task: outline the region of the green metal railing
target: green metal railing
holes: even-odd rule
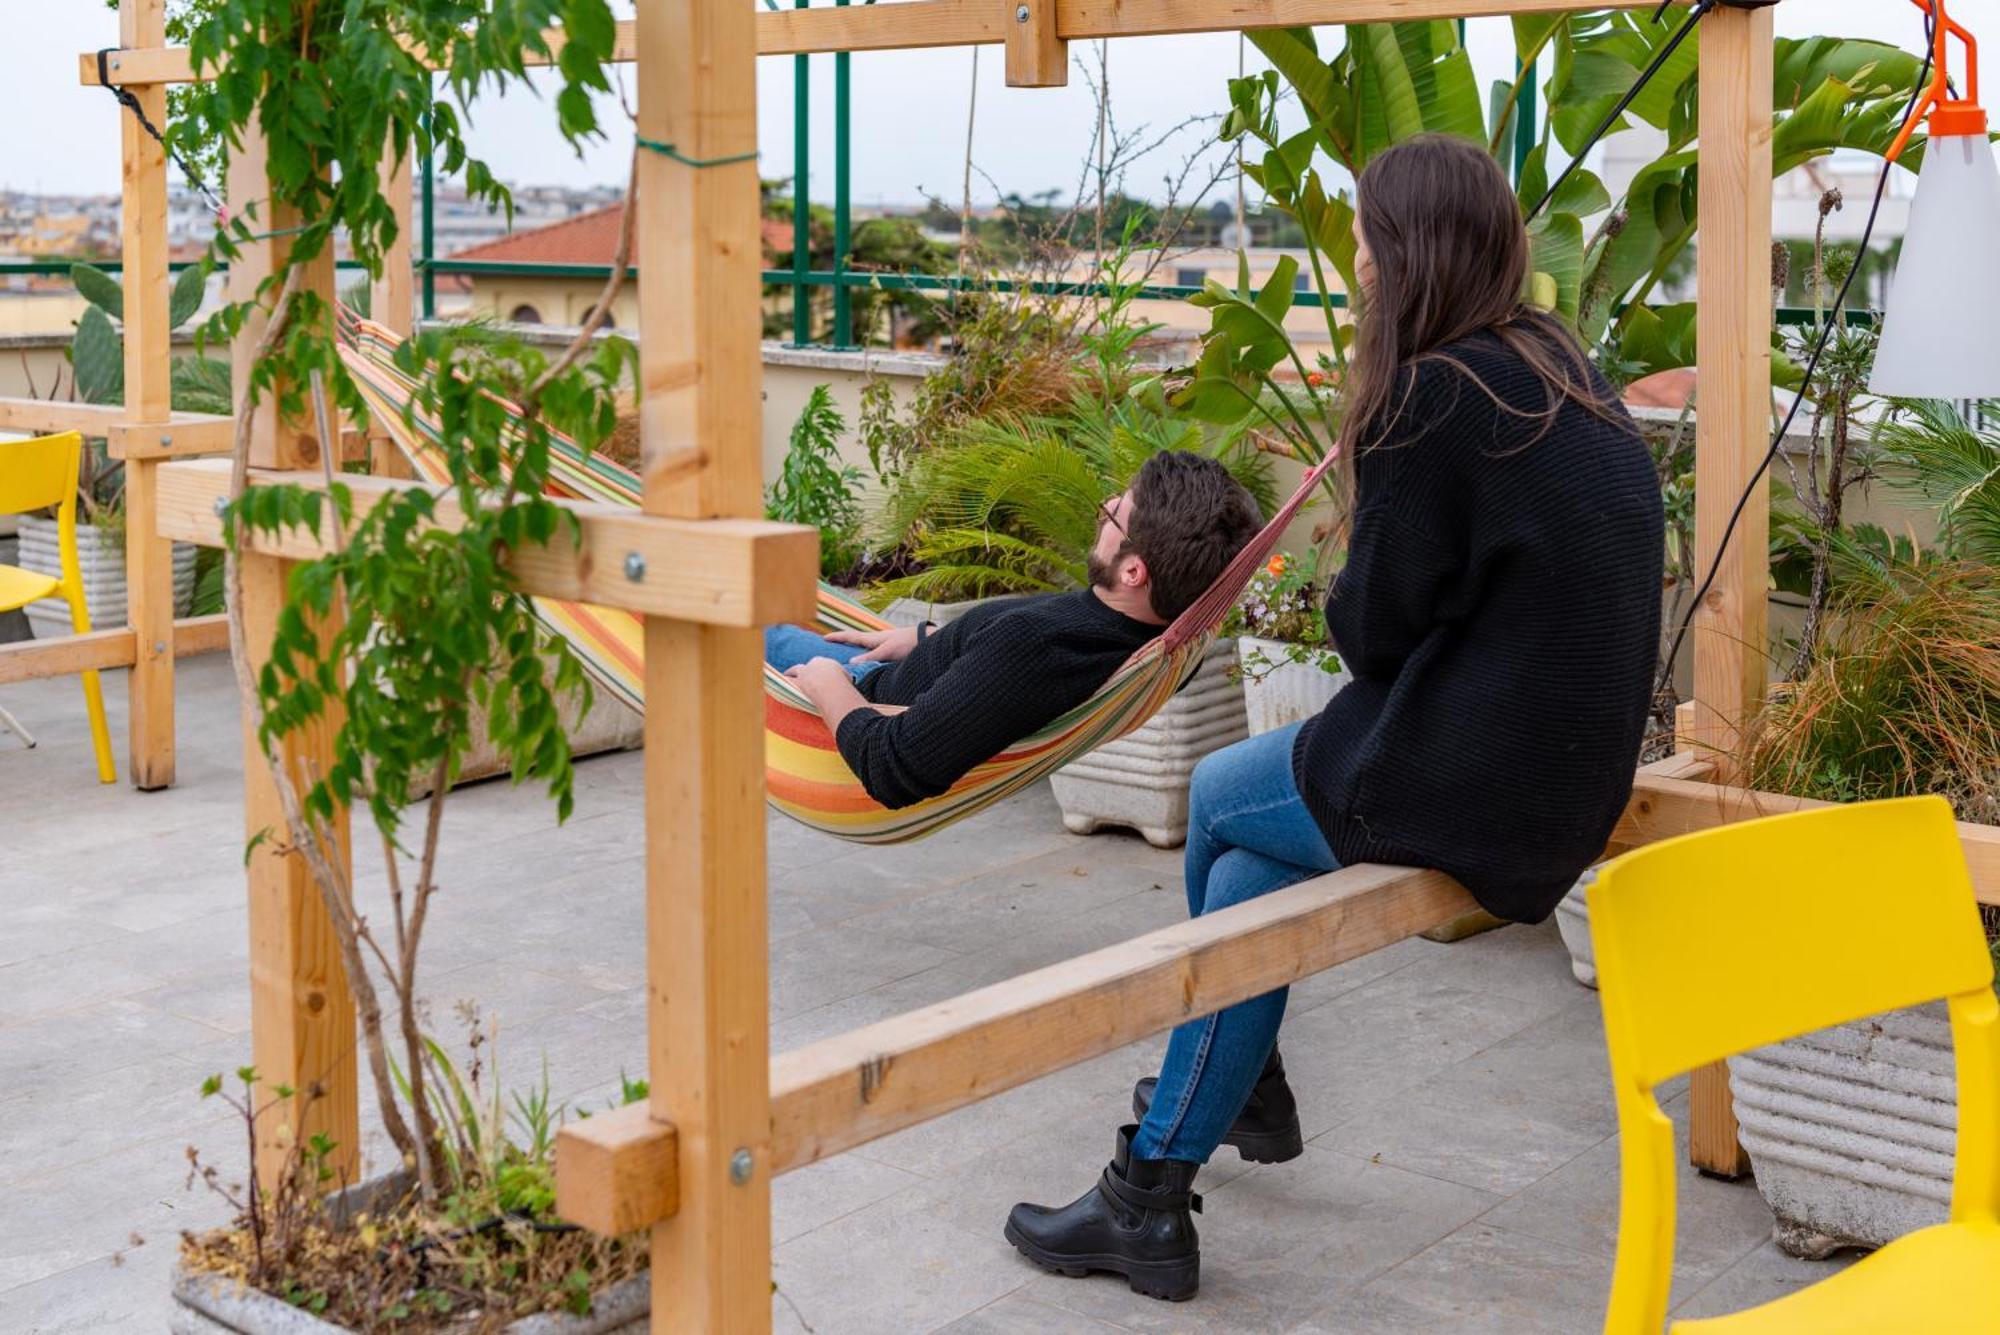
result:
[[[1111,288],[1096,281],[1027,280],[863,271],[851,269],[851,56],[846,51],[834,53],[833,269],[811,269],[810,142],[810,56],[796,55],[793,63],[794,103],[793,261],[789,269],[762,271],[762,282],[792,291],[792,345],[812,346],[812,294],[815,289],[833,289],[833,348],[854,347],[852,295],[856,288],[879,291],[977,291],[1103,297]],[[418,160],[422,214],[414,267],[419,278],[422,315],[429,320],[437,315],[436,279],[440,275],[553,278],[602,281],[610,272],[607,266],[454,259],[435,255],[436,172],[428,153]],[[1533,78],[1520,80],[1512,145],[1513,173],[1517,182],[1536,143],[1537,93]],[[0,277],[12,274],[67,274],[74,260],[0,261]],[[1200,286],[1148,283],[1135,290],[1140,298],[1176,300],[1199,294]],[[1780,307],[1776,319],[1783,325],[1811,324],[1818,318],[1812,308]],[[1295,305],[1316,309],[1324,303],[1318,291],[1308,288],[1294,292]],[[94,266],[116,274],[123,267],[117,260],[89,260]],[[1848,311],[1848,323],[1872,322],[1868,312]],[[1346,296],[1334,293],[1325,304],[1344,309]],[[169,265],[174,272],[190,267],[190,261]],[[792,0],[796,8],[808,8],[812,0]],[[762,0],[767,8],[778,9],[778,0]],[[359,266],[343,262],[339,268],[358,271]],[[1464,41],[1464,20],[1459,21],[1460,41]],[[851,0],[832,0],[836,6],[847,6]]]

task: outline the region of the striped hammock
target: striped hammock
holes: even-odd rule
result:
[[[884,845],[919,838],[1023,789],[1084,754],[1139,728],[1187,682],[1238,595],[1267,559],[1332,460],[1309,469],[1300,487],[1192,606],[1137,652],[1089,699],[970,771],[942,795],[893,811],[875,802],[846,765],[816,709],[790,680],[765,666],[767,793],[771,806],[807,826],[848,840]],[[421,479],[448,483],[437,422],[415,406],[413,382],[394,365],[397,334],[342,308],[340,355],[367,402],[375,424],[395,441]],[[536,616],[564,639],[599,686],[636,710],[644,711],[641,619],[622,610],[535,598]],[[550,496],[639,506],[642,482],[635,472],[552,433]],[[815,630],[880,630],[888,624],[832,586],[820,585]]]

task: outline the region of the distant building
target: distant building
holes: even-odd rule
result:
[[[458,260],[546,266],[609,266],[616,256],[624,205],[617,203],[530,230],[518,230],[508,236],[468,248],[451,257]],[[603,277],[555,273],[532,275],[476,274],[465,276],[470,290],[469,313],[517,323],[576,326],[587,318],[602,293]],[[637,282],[627,282],[614,303],[612,325],[627,329],[637,328]],[[788,255],[793,237],[788,223],[766,217],[763,224],[766,256],[776,247]]]

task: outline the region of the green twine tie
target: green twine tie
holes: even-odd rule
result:
[[[716,158],[700,159],[688,156],[679,151],[675,145],[638,136],[636,143],[641,147],[660,154],[690,167],[701,169],[754,160],[758,155],[756,151]]]

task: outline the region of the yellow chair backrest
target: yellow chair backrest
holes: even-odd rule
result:
[[[76,431],[18,441],[0,442],[0,514],[17,514],[56,506],[59,518],[66,526],[74,512],[83,438]]]
[[[1619,1113],[1623,1164],[1619,1249],[1606,1331],[1658,1333],[1664,1321],[1673,1248],[1675,1161],[1672,1128],[1651,1092],[1661,1082],[1729,1055],[1839,1023],[1943,997],[1950,999],[1958,1061],[1959,1139],[1953,1218],[1993,1217],[2000,1196],[2000,1009],[1992,989],[1994,973],[1951,809],[1942,798],[1924,797],[1836,806],[1721,827],[1635,850],[1602,868],[1587,891],[1609,1057]]]

